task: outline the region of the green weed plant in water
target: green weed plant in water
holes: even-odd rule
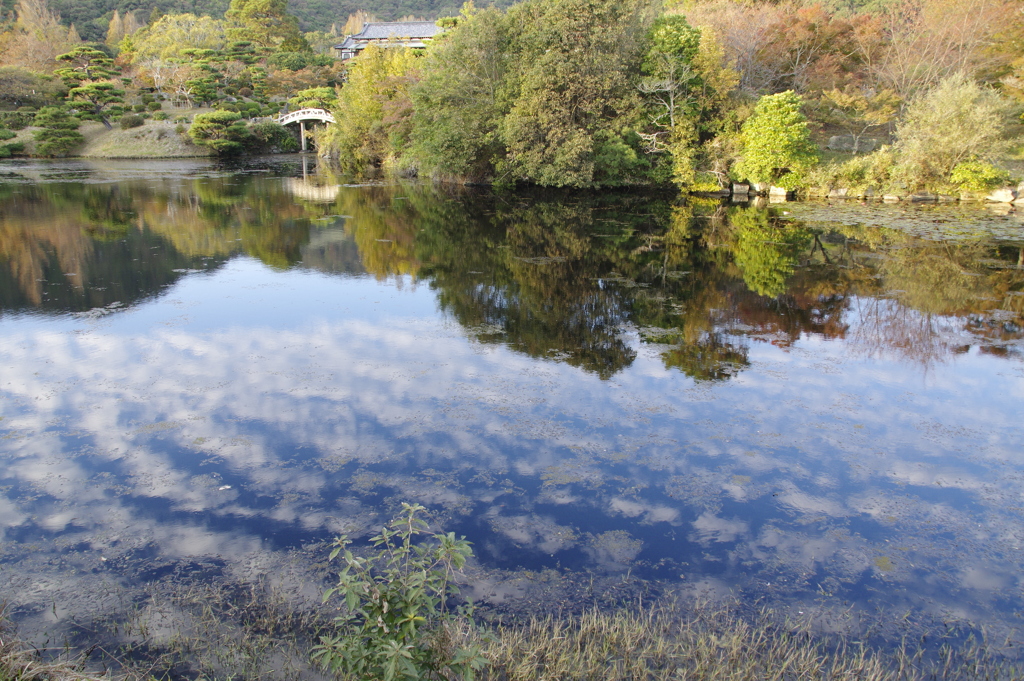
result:
[[[346,536],[340,537],[331,555],[332,561],[341,555],[344,565],[339,575],[338,585],[324,593],[324,602],[338,594],[345,598],[345,612],[335,619],[336,632],[323,637],[314,650],[314,659],[343,678],[392,681],[402,679],[473,678],[486,662],[476,646],[458,644],[462,629],[472,614],[466,606],[450,611],[446,606],[448,600],[459,593],[454,579],[472,553],[469,542],[450,533],[432,534],[426,542],[415,542],[416,537],[427,533],[428,526],[422,517],[425,507],[403,503],[402,511],[371,542],[376,552],[367,557],[358,557],[346,548],[351,542]]]

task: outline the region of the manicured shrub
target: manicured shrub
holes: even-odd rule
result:
[[[215,112],[200,114],[196,116],[188,132],[191,138],[196,144],[210,147],[223,156],[241,152],[251,141],[252,135],[239,114],[231,111],[215,111]]]
[[[35,124],[43,129],[34,133],[34,138],[37,142],[36,151],[39,155],[54,157],[66,156],[78,146],[84,142],[84,138],[77,130],[80,124],[79,120],[73,117],[60,107],[50,105],[39,110],[35,117]]]
[[[121,116],[118,122],[120,129],[125,130],[141,126],[144,124],[145,120],[141,115],[132,113],[134,114],[126,114]]]
[[[35,114],[35,110],[27,107],[23,107],[15,111],[0,113],[0,126],[12,130],[20,130],[32,124]]]
[[[250,143],[250,149],[257,153],[289,153],[299,151],[300,145],[298,141],[285,127],[271,121],[262,121],[249,127],[253,139]]]
[[[23,152],[24,145],[19,142],[5,144],[1,143],[11,139],[17,136],[14,132],[6,128],[0,127],[0,158],[8,158],[13,154]]]

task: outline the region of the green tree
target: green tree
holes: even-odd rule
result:
[[[690,26],[684,17],[676,15],[658,18],[647,37],[648,48],[643,60],[642,71],[644,75],[638,86],[647,103],[649,128],[642,136],[648,144],[648,149],[653,152],[669,150],[677,141],[675,133],[679,124],[683,123],[683,119],[693,115],[693,103],[690,90],[697,80],[691,63],[698,51],[700,40],[700,31]],[[690,144],[690,136],[685,129],[691,126],[687,126],[681,131],[684,144]]]
[[[725,51],[716,32],[710,27],[703,27],[700,31],[700,37],[696,53],[691,62],[696,78],[691,90],[698,125],[702,141],[722,133],[732,125],[733,112],[727,111],[730,97],[739,85],[740,75],[727,60]]]
[[[210,70],[200,70],[196,76],[184,82],[184,86],[187,92],[189,97],[195,106],[202,106],[216,101],[218,97],[218,80],[215,73]]]
[[[802,97],[791,90],[777,94],[764,96],[758,101],[753,114],[742,126],[743,159],[736,165],[735,171],[740,177],[755,182],[793,188],[802,184],[806,172],[817,163],[818,156],[816,147],[811,139],[807,120],[801,111]]]
[[[102,122],[108,129],[112,128],[109,118],[109,109],[113,104],[123,103],[125,91],[116,87],[113,82],[87,82],[68,91],[67,100],[71,105],[85,105],[90,108],[85,114],[89,117]]]
[[[43,156],[59,157],[68,155],[73,149],[84,142],[84,138],[77,130],[80,124],[78,120],[67,113],[63,108],[55,106],[41,108],[35,118],[35,125],[43,128],[33,134],[36,141],[36,152]]]
[[[413,127],[414,155],[421,174],[451,177],[480,182],[494,179],[496,166],[506,153],[499,132],[501,122],[508,110],[508,99],[504,93],[508,69],[508,51],[509,29],[504,13],[492,8],[479,11],[466,11],[454,30],[432,45],[422,65],[422,77],[412,94],[414,105]]]
[[[231,0],[230,6],[224,17],[228,20],[227,36],[229,40],[242,41],[250,41],[264,50],[296,51],[310,51],[309,46],[299,30],[297,19],[288,13],[286,0]]]
[[[656,100],[662,120],[653,122],[664,126],[667,117],[671,126],[661,133],[666,140],[666,149],[670,152],[672,176],[676,183],[691,190],[701,191],[718,190],[728,182],[727,169],[733,157],[729,149],[735,145],[736,113],[728,108],[730,95],[738,86],[739,76],[726,62],[724,51],[713,28],[703,26],[698,33],[687,24],[676,22],[660,26],[661,39],[652,41],[646,71],[664,74],[661,79],[654,78],[654,88],[646,81],[641,81],[641,88],[661,90]],[[666,40],[670,28],[678,37],[673,41]],[[674,108],[677,112],[675,116],[665,115]],[[666,52],[674,44],[677,53]]]
[[[61,87],[59,81],[49,77],[44,77],[20,66],[0,66],[0,101],[15,107],[52,101],[52,98]]]
[[[337,103],[338,92],[333,88],[329,87],[316,87],[301,90],[288,100],[290,106],[296,109],[309,108],[313,108],[332,109]]]
[[[225,44],[225,29],[222,21],[206,16],[185,13],[165,15],[136,33],[123,39],[120,45],[122,52],[126,54],[134,64],[150,59],[169,59],[180,58],[185,51],[199,49],[220,50]]]
[[[189,129],[188,134],[195,144],[211,147],[220,155],[230,155],[240,153],[250,141],[252,135],[238,113],[227,111],[217,111],[196,115]]]
[[[286,128],[272,121],[262,121],[249,127],[252,138],[248,145],[251,150],[256,153],[289,153],[299,151],[300,145],[298,141]]]
[[[588,186],[637,182],[649,165],[641,152],[637,129],[641,124],[642,106],[632,78],[638,66],[643,36],[649,25],[648,3],[643,0],[527,0],[509,9],[508,20],[515,31],[508,63],[516,65],[508,85],[513,93],[509,113],[503,118],[500,133],[508,152],[498,168],[513,180],[552,186]]]

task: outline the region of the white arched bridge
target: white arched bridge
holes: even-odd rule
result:
[[[273,118],[274,121],[282,126],[293,123],[299,123],[300,127],[300,132],[301,148],[304,153],[307,149],[306,126],[306,121],[314,120],[326,123],[334,123],[335,119],[331,113],[325,109],[315,108],[305,108],[292,112],[282,114]]]

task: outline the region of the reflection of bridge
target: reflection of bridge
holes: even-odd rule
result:
[[[285,125],[298,122],[300,126],[301,149],[304,153],[307,149],[306,131],[305,122],[309,120],[321,121],[327,123],[334,123],[335,120],[332,114],[327,110],[318,108],[306,108],[283,114],[272,119],[282,126]]]
[[[286,185],[295,196],[313,203],[333,203],[336,199],[340,190],[340,184],[327,184],[320,180],[314,175],[310,176],[308,158],[302,157],[302,178],[288,178]]]
[[[337,198],[341,186],[336,184],[331,185],[317,184],[309,179],[291,178],[287,178],[287,186],[291,193],[297,197],[313,203],[319,203],[326,204],[333,203]]]

